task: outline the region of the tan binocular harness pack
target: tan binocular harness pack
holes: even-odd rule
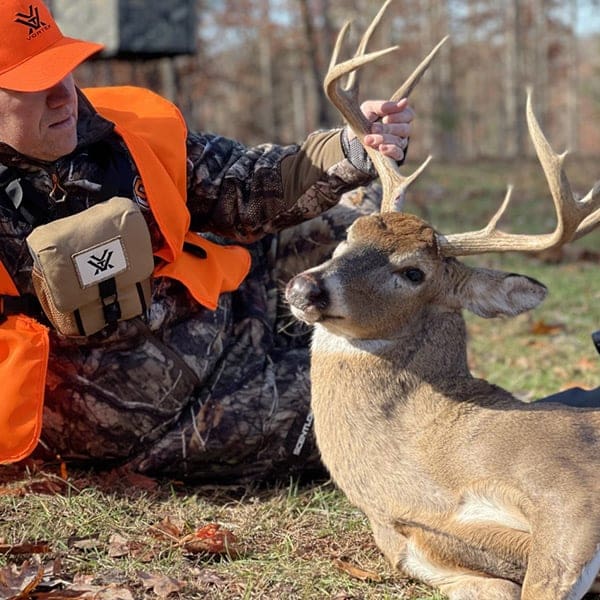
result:
[[[81,212],[35,228],[27,238],[28,246],[34,261],[32,276],[34,288],[45,314],[59,332],[67,336],[87,336],[99,331],[108,325],[144,314],[150,299],[150,279],[154,266],[150,234],[144,218],[136,203],[127,198],[115,197]]]

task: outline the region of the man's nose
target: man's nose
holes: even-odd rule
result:
[[[50,88],[48,90],[47,103],[50,108],[56,108],[70,101],[73,93],[73,86],[71,86],[69,78],[65,78]]]

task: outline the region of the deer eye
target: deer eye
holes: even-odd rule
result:
[[[424,280],[425,276],[424,272],[417,268],[409,267],[402,272],[403,276],[413,283],[420,283]]]

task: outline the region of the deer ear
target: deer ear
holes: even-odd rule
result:
[[[487,269],[472,268],[467,284],[461,290],[461,303],[463,307],[484,318],[491,318],[499,316],[515,316],[534,308],[540,304],[546,296],[547,292],[546,286],[534,279],[522,275]]]

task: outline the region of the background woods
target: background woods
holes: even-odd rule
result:
[[[525,86],[533,85],[536,111],[553,145],[590,155],[600,153],[600,3],[596,0],[398,0],[389,8],[391,17],[382,25],[372,44],[378,48],[398,42],[402,51],[366,69],[361,89],[371,97],[387,97],[437,41],[449,32],[451,38],[412,98],[419,117],[411,151],[413,159],[434,151],[437,160],[489,157],[516,158],[531,153],[524,121]],[[380,5],[371,0],[196,0],[197,35],[195,53],[168,57],[133,55],[127,57],[95,60],[80,68],[77,74],[81,85],[134,83],[150,87],[178,102],[192,128],[217,132],[251,144],[266,141],[291,142],[301,139],[310,129],[339,125],[340,119],[328,105],[320,87],[337,31],[346,18],[356,19],[355,38]],[[160,3],[166,19],[171,16],[181,1]]]
[[[187,485],[179,481],[156,481],[122,469],[88,472],[58,459],[50,464],[32,460],[0,467],[0,598],[44,599],[85,598],[220,600],[390,600],[442,600],[440,595],[394,573],[375,546],[367,521],[330,483],[306,485],[293,481],[264,488],[233,489]],[[418,113],[408,159],[415,164],[431,152],[436,158],[410,190],[408,208],[446,233],[481,228],[498,208],[510,180],[515,186],[514,200],[503,220],[505,230],[528,233],[551,231],[556,223],[547,183],[532,153],[523,115],[526,85],[533,85],[536,112],[554,149],[572,149],[566,167],[574,192],[584,195],[600,174],[600,0],[395,0],[372,45],[376,48],[399,42],[402,52],[367,68],[362,81],[363,96],[387,97],[440,38],[452,35],[411,99]],[[298,141],[316,127],[340,124],[340,117],[327,104],[320,85],[336,34],[344,19],[356,18],[355,39],[381,5],[378,0],[48,0],[65,32],[112,44],[111,13],[124,4],[129,7],[118,23],[155,50],[167,41],[179,51],[142,53],[135,47],[88,63],[76,72],[79,85],[135,84],[147,86],[179,103],[191,128],[216,132],[249,143]],[[600,362],[589,335],[600,327],[600,228],[563,251],[534,257],[513,253],[473,257],[477,265],[526,274],[547,284],[551,294],[537,310],[509,320],[467,316],[470,366],[476,375],[508,388],[527,402],[574,386],[597,388]],[[164,30],[166,24],[180,24],[179,36]],[[231,542],[225,554],[222,539]]]

